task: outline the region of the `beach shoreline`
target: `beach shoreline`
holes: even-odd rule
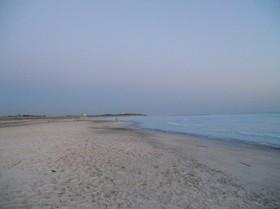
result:
[[[0,204],[1,208],[166,208],[278,208],[280,204],[280,184],[279,180],[280,166],[280,154],[279,150],[264,148],[252,145],[236,144],[183,135],[165,133],[137,128],[127,128],[123,122],[111,121],[95,121],[83,119],[59,119],[51,121],[32,121],[27,126],[23,123],[15,125],[5,126],[0,127],[0,181],[1,193]]]

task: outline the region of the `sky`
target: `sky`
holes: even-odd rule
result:
[[[54,115],[87,113],[91,114],[129,112],[140,112],[150,114],[172,115],[185,114],[212,114],[262,112],[280,112],[280,1],[276,0],[223,0],[217,1],[203,0],[199,1],[175,0],[104,1],[74,1],[0,0],[0,115],[25,114],[45,114]]]

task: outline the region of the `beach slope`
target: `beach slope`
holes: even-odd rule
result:
[[[70,120],[36,121],[26,124],[22,123],[14,126],[12,124],[0,126],[0,208],[6,209],[27,208],[75,208],[86,209],[94,208],[98,209],[105,208],[119,209],[131,208],[138,209],[213,208],[217,209],[250,208],[280,208],[280,189],[279,185],[280,161],[280,155],[278,150],[261,149],[244,146],[238,149],[231,146],[208,143],[192,137],[171,135],[121,127],[120,122]],[[244,155],[249,159],[243,159]]]

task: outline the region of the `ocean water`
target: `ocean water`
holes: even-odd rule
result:
[[[156,116],[136,117],[132,117],[128,119],[134,126],[149,129],[176,133],[189,134],[211,138],[227,140],[236,140],[254,144],[263,145],[280,148],[280,113],[269,113],[265,114],[249,114],[207,115],[185,116]]]

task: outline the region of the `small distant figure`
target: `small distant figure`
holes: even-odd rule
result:
[[[116,116],[115,119],[116,123],[118,120],[118,118]]]

